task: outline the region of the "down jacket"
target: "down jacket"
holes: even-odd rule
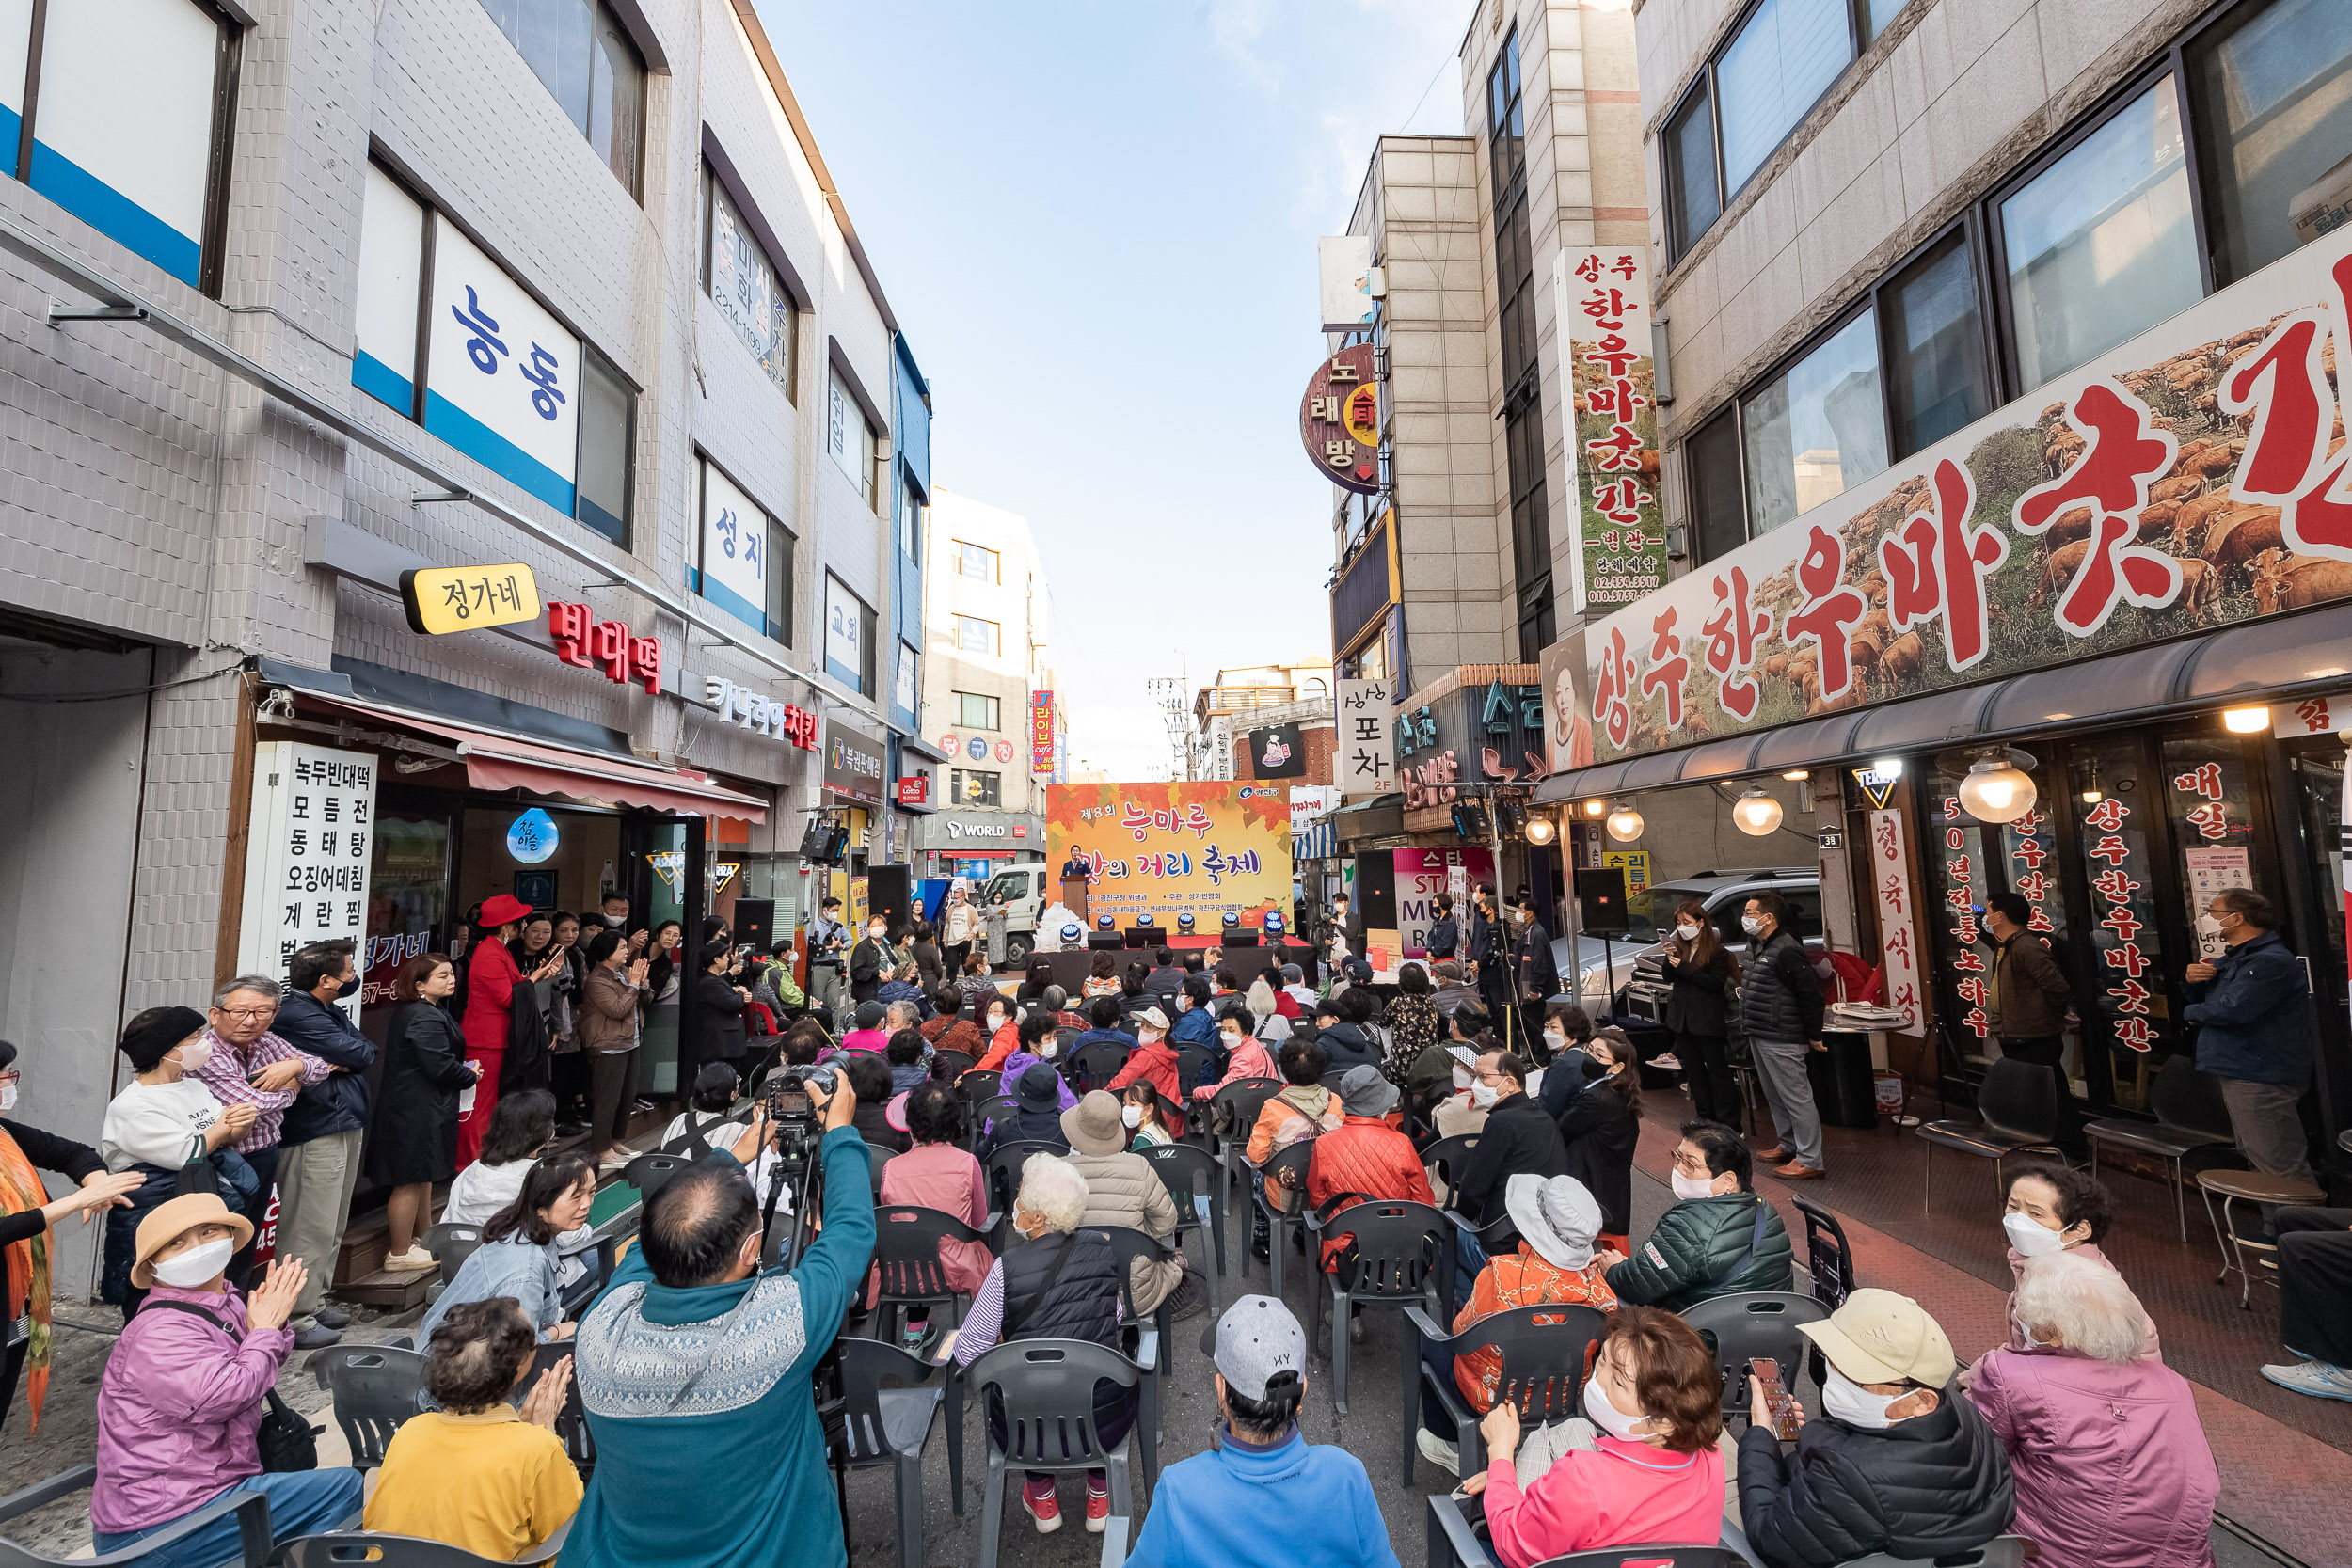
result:
[[[1768,1427],[1752,1427],[1741,1436],[1738,1475],[1742,1522],[1751,1546],[1770,1568],[1821,1568],[1877,1553],[1906,1560],[1924,1560],[1967,1552],[2007,1531],[2015,1513],[2014,1481],[2001,1444],[1975,1405],[1947,1387],[1934,1412],[1897,1422],[1883,1432],[1857,1429],[1828,1416],[1807,1418],[1794,1452],[1785,1457]]]
[[[1806,949],[1798,938],[1782,928],[1751,952],[1740,979],[1740,998],[1743,1031],[1750,1039],[1787,1042],[1812,1041],[1821,1037],[1823,1009],[1819,982]]]
[[[1662,1214],[1650,1234],[1628,1260],[1608,1270],[1608,1283],[1621,1302],[1679,1311],[1707,1299],[1751,1291],[1788,1291],[1793,1278],[1793,1252],[1784,1224],[1771,1205],[1749,1191],[1677,1202]],[[1763,1222],[1760,1236],[1756,1226],[1760,1212]]]
[[[1142,1231],[1157,1239],[1166,1239],[1175,1228],[1180,1218],[1168,1188],[1154,1166],[1137,1154],[1122,1151],[1103,1156],[1072,1152],[1063,1158],[1086,1181],[1089,1195],[1082,1226],[1119,1226]],[[1130,1282],[1136,1313],[1149,1316],[1183,1279],[1183,1262],[1172,1257],[1154,1260],[1137,1257],[1130,1264]]]
[[[1308,1200],[1319,1209],[1336,1198],[1344,1198],[1329,1211],[1335,1216],[1362,1199],[1412,1201],[1436,1206],[1426,1171],[1411,1141],[1381,1117],[1343,1115],[1342,1125],[1316,1141],[1307,1172]],[[1350,1238],[1324,1242],[1319,1261],[1329,1270],[1335,1258],[1354,1245]]]

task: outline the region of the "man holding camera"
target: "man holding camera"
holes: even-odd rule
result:
[[[868,1154],[851,1121],[856,1099],[845,1077],[810,1081],[806,1093],[824,1129],[814,1154],[823,1172],[822,1231],[794,1269],[761,1269],[760,1205],[742,1165],[773,1135],[764,1104],[734,1154],[717,1153],[675,1176],[645,1206],[638,1242],[577,1334],[576,1378],[600,1460],[564,1552],[565,1568],[740,1563],[841,1564],[848,1555],[811,1389],[811,1371],[835,1338],[872,1253],[876,1232]],[[713,1461],[723,1460],[729,1484],[711,1486]]]

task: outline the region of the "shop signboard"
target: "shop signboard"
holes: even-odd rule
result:
[[[1056,736],[1056,719],[1055,693],[1050,689],[1038,689],[1030,692],[1029,710],[1031,769],[1034,773],[1049,774],[1053,771]]]
[[[769,573],[778,565],[769,561],[767,514],[710,461],[700,464],[703,484],[698,572],[693,585],[704,598],[755,629],[768,629]]]
[[[2274,738],[2290,739],[2334,734],[2352,728],[2352,691],[2305,698],[2271,705]]]
[[[438,635],[536,620],[542,610],[535,577],[528,563],[510,562],[498,564],[409,569],[400,575],[399,587],[409,627],[419,635]]]
[[[928,774],[917,773],[904,776],[897,781],[896,794],[897,803],[902,806],[921,806],[929,804],[929,788],[930,781]]]
[[[1619,869],[1625,873],[1627,895],[1630,897],[1646,890],[1650,880],[1650,850],[1607,850],[1601,854],[1601,865],[1605,868]]]
[[[1391,709],[1389,680],[1382,678],[1339,680],[1337,690],[1337,786],[1348,799],[1384,794],[1393,787],[1392,752],[1389,727]]]
[[[1339,787],[1332,785],[1292,785],[1288,792],[1291,829],[1294,833],[1303,832],[1338,804],[1341,798]]]
[[[320,942],[350,941],[363,962],[373,956],[365,945],[374,823],[377,759],[371,753],[349,752],[288,741],[269,741],[256,746],[247,839],[238,965],[241,973],[285,975],[297,950]],[[358,1023],[361,998],[357,991],[338,1004]]]
[[[864,669],[863,643],[867,609],[837,578],[829,573],[826,579],[827,598],[823,654],[826,673],[853,690],[864,692]]]
[[[1436,917],[1436,897],[1441,892],[1454,895],[1457,925],[1467,936],[1467,889],[1477,881],[1494,881],[1492,850],[1475,847],[1459,848],[1413,848],[1391,850],[1400,945],[1404,958],[1427,960],[1427,933]]]
[[[1662,585],[1665,560],[1655,399],[1650,277],[1645,246],[1562,251],[1554,263],[1555,311],[1574,415],[1575,437],[1568,449],[1572,490],[1571,604],[1574,610],[1628,605]]]
[[[1190,912],[1202,931],[1217,929],[1226,911],[1252,914],[1290,908],[1293,870],[1287,792],[1282,786],[1227,783],[1151,783],[1047,785],[1046,863],[1060,866],[1076,851],[1091,867],[1088,906],[1092,915],[1112,914],[1122,927],[1146,912],[1172,929],[1179,915]]]
[[[1370,235],[1321,236],[1318,241],[1318,278],[1322,330],[1330,333],[1351,333],[1371,328],[1378,313],[1374,290],[1374,243]]]
[[[435,225],[424,427],[567,516],[574,511],[580,350],[579,340],[452,224]]]
[[[795,705],[777,702],[721,675],[703,676],[702,688],[705,704],[722,717],[752,732],[783,739],[804,750],[817,749],[818,725],[817,714]]]
[[[1459,797],[1461,783],[1532,784],[1549,773],[1547,726],[1542,689],[1534,680],[1540,667],[1530,665],[1461,666],[1411,697],[1391,721],[1396,767],[1409,810],[1449,805]]]
[[[636,636],[625,622],[597,620],[590,605],[555,601],[547,605],[549,634],[559,659],[582,669],[600,669],[613,684],[641,684],[649,694],[659,694],[661,681],[661,643],[658,638]]]
[[[837,723],[830,727],[825,752],[824,787],[832,794],[877,806],[882,802],[884,766],[882,752],[877,743]]]
[[[1923,1023],[1914,908],[1915,895],[1910,879],[1904,831],[1899,812],[1882,809],[1868,813],[1869,871],[1882,942],[1884,1006],[1904,1015],[1897,1033],[1920,1034]]]
[[[2352,228],[2325,236],[2111,351],[1586,628],[1588,671],[1598,758],[1607,760],[2066,663],[2344,597],[2352,578],[2352,458],[2329,448],[2341,408],[2326,362],[2352,348]]]
[[[1259,727],[1246,732],[1245,740],[1254,777],[1260,780],[1277,780],[1305,777],[1307,769],[1306,749],[1300,726],[1295,722]]]
[[[1544,701],[1546,758],[1552,773],[1590,766],[1594,760],[1593,722],[1580,690],[1585,666],[1583,632],[1578,628],[1545,649],[1539,660],[1539,683]]]
[[[1380,490],[1379,467],[1380,421],[1376,376],[1377,355],[1372,344],[1359,344],[1342,349],[1317,367],[1302,400],[1299,430],[1308,454],[1327,479],[1355,493],[1372,495]]]

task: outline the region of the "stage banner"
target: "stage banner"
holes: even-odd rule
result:
[[[1228,783],[1134,783],[1048,785],[1047,793],[1047,864],[1059,867],[1075,852],[1090,866],[1089,908],[1092,915],[1111,914],[1122,928],[1146,912],[1172,931],[1179,914],[1192,913],[1199,935],[1216,932],[1226,911],[1236,911],[1252,927],[1259,912],[1289,909],[1293,871],[1288,786]]]

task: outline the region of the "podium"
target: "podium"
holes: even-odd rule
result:
[[[1081,877],[1063,877],[1060,882],[1061,902],[1077,917],[1080,924],[1090,928],[1090,915],[1088,905],[1089,878]]]

